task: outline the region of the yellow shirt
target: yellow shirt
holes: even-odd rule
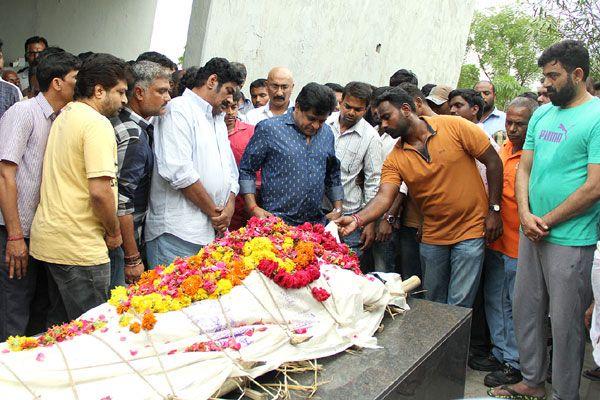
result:
[[[109,263],[108,250],[104,240],[105,231],[99,218],[95,216],[91,206],[88,179],[99,177],[111,177],[115,200],[115,214],[117,205],[117,187],[116,183],[117,161],[117,151],[114,131],[108,119],[86,104],[79,102],[72,102],[66,106],[53,123],[49,136],[44,159],[40,199],[31,230],[30,254],[37,259],[57,264],[89,266]]]

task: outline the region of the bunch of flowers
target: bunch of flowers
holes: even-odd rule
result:
[[[44,333],[37,337],[15,336],[11,336],[7,339],[7,343],[11,351],[19,351],[33,348],[50,346],[58,342],[62,342],[73,338],[80,335],[93,333],[95,331],[104,327],[107,323],[104,316],[101,314],[97,320],[92,320],[78,319],[65,324],[52,326]]]

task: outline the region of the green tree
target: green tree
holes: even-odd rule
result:
[[[460,75],[457,87],[462,88],[469,88],[474,86],[479,80],[480,73],[479,69],[476,65],[472,64],[464,64],[461,68]]]
[[[560,32],[556,29],[557,23],[551,15],[541,18],[530,16],[518,9],[507,7],[493,13],[486,13],[476,12],[472,22],[471,29],[467,44],[467,50],[475,54],[479,69],[497,87],[497,103],[499,107],[504,107],[512,98],[521,93],[528,90],[527,86],[531,85],[541,75],[537,62],[538,55],[546,48],[560,39]],[[472,66],[464,72],[472,75]]]

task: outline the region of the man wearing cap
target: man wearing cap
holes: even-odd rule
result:
[[[452,91],[452,87],[445,85],[437,85],[432,89],[430,93],[426,98],[431,108],[436,114],[441,115],[450,115],[450,108],[448,100],[449,93]]]

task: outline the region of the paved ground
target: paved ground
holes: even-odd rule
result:
[[[467,379],[465,391],[465,398],[483,398],[488,397],[486,393],[487,389],[483,384],[484,376],[488,373],[473,370],[469,368],[467,370]],[[600,399],[600,382],[594,382],[582,377],[581,381],[580,394],[581,400],[596,400]],[[584,363],[584,370],[595,368],[591,353],[591,345],[588,343],[586,350],[586,357]],[[551,392],[551,385],[547,384],[546,387],[548,396]]]

